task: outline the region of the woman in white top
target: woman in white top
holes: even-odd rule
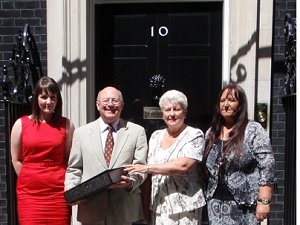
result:
[[[202,216],[202,208],[205,204],[205,200],[203,194],[199,169],[199,163],[201,162],[204,148],[204,136],[201,130],[186,125],[184,121],[187,113],[187,108],[188,104],[186,96],[182,92],[175,90],[170,90],[161,96],[159,103],[161,109],[163,113],[163,118],[168,128],[155,131],[151,136],[149,142],[148,165],[127,165],[127,171],[131,172],[137,172],[148,173],[152,175],[151,199],[150,208],[152,212],[151,225],[170,225],[175,224],[190,225],[200,225]]]

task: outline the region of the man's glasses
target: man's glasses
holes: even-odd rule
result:
[[[98,100],[100,102],[105,105],[109,104],[110,102],[115,105],[119,104],[120,103],[120,99],[116,98],[106,98]]]

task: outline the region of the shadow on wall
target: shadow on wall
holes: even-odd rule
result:
[[[70,86],[73,84],[77,81],[81,81],[87,77],[86,68],[86,60],[82,61],[78,60],[80,59],[75,60],[72,62],[68,61],[64,56],[62,59],[62,63],[63,67],[65,70],[62,74],[62,75],[61,79],[58,79],[57,82],[60,87],[64,84],[68,85],[66,86]]]
[[[230,66],[230,71],[231,71],[236,67],[235,73],[230,72],[230,82],[235,83],[241,83],[246,80],[247,76],[247,68],[242,64],[241,63],[237,64],[239,60],[240,59],[247,54],[254,45],[255,44],[257,45],[258,32],[254,31],[247,43],[241,47],[239,49],[235,55],[231,57]],[[256,55],[257,59],[262,58],[271,58],[272,48],[270,45],[269,47],[265,47],[257,49]]]

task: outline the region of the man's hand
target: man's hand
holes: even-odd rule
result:
[[[88,201],[88,199],[82,199],[84,200],[79,200],[75,202],[67,204],[73,206],[75,205],[79,205],[80,204]]]
[[[123,188],[131,188],[133,184],[133,183],[132,179],[128,176],[122,175],[121,177],[121,181],[110,186],[109,189],[120,188],[118,189]]]

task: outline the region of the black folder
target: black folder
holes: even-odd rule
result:
[[[74,203],[78,201],[90,198],[92,196],[105,190],[110,186],[115,183],[119,182],[121,179],[121,175],[125,174],[124,173],[124,167],[119,167],[121,168],[116,168],[107,170],[93,177],[74,187],[64,192],[65,200],[66,198],[67,203]]]

